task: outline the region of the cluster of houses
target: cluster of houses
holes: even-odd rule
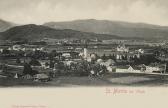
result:
[[[116,65],[116,61],[112,59],[104,60],[100,58],[97,59],[97,54],[95,53],[91,53],[87,50],[89,49],[85,47],[85,48],[80,49],[79,52],[75,53],[76,56],[78,56],[78,58],[76,57],[72,58],[72,51],[70,52],[65,52],[67,51],[62,52],[61,57],[63,57],[67,59],[60,61],[66,66],[70,66],[73,62],[75,65],[78,61],[82,60],[86,60],[88,62],[92,62],[92,60],[96,60],[95,64],[100,64],[98,65],[104,66],[107,68],[108,72],[129,73],[164,73],[166,70],[166,65],[164,64],[153,63],[149,65],[148,66],[143,64],[139,65]],[[115,55],[116,59],[117,60],[121,60],[124,58],[126,58],[128,61],[130,57],[135,57],[139,58],[141,54],[144,54],[144,50],[142,49],[135,50],[134,52],[131,52],[129,48],[130,47],[126,47],[124,44],[117,46],[115,53],[112,53]],[[40,69],[38,67],[38,70],[47,69],[51,69],[49,64],[50,62],[50,60],[39,60],[40,64],[41,64]],[[8,50],[23,51],[25,51],[30,48],[26,47],[26,48],[20,45],[13,45],[13,46],[8,48]],[[33,47],[32,45],[31,50],[34,51],[38,50],[40,51],[44,51],[44,47]],[[53,66],[52,71],[56,70],[56,67],[54,63],[54,68]],[[24,77],[28,78],[31,76],[26,76]],[[2,48],[0,51],[2,50],[3,52]],[[16,74],[15,77],[17,77]],[[70,49],[72,49],[71,47]],[[0,71],[1,73],[1,69]]]
[[[123,44],[124,45],[120,45],[115,49],[117,49],[113,54],[115,55],[117,60],[122,60],[124,57],[127,61],[128,60],[132,57],[133,58],[135,58],[135,55],[138,59],[139,58],[141,57],[139,56],[144,54],[144,50],[143,49],[139,49],[134,51],[129,51],[129,47],[127,47]]]
[[[114,60],[110,59],[107,60],[97,59],[96,64],[98,64],[102,66],[105,66],[110,74],[111,72],[122,73],[164,73],[166,70],[166,66],[165,64],[153,63],[149,65],[143,65],[145,64],[139,65],[114,65],[116,64]],[[74,64],[75,64],[79,61],[81,60],[79,59],[75,60],[67,60],[63,61],[64,65],[69,66],[73,63]],[[43,61],[39,62],[41,63],[41,67],[43,67],[45,69],[49,69],[49,65],[45,65],[47,64],[45,63],[50,61],[43,62],[45,61],[41,62]],[[91,62],[88,60],[87,58],[88,62]],[[55,69],[54,67],[53,69]]]
[[[143,64],[141,65],[135,66],[137,65],[115,65],[115,61],[111,59],[110,59],[106,61],[101,60],[103,59],[98,59],[97,62],[98,64],[106,66],[106,67],[109,72],[113,72],[126,73],[164,73],[166,70],[166,66],[165,64],[153,63],[149,65],[148,66]]]
[[[96,59],[96,63],[101,65],[106,66],[107,70],[110,72],[116,72],[125,73],[123,72],[129,73],[127,72],[134,73],[164,73],[166,70],[166,66],[165,64],[153,63],[149,64],[151,65],[146,65],[142,64],[137,66],[135,65],[116,65],[115,60],[109,59],[107,60],[97,59],[96,58],[97,55],[94,53],[89,53],[88,49],[84,47],[83,52],[79,53],[79,56],[85,60],[89,62],[91,62],[91,61]],[[136,55],[138,57],[141,55],[139,54],[144,54],[144,50],[142,49],[135,50],[135,52],[131,55],[129,51],[129,48],[124,45],[119,45],[116,49],[118,53],[116,54],[122,54],[122,56],[127,54],[127,57],[131,57],[130,56],[134,57]],[[75,59],[71,59],[71,60],[64,61],[65,66],[66,65],[70,65],[71,63],[75,63],[76,61]],[[69,53],[66,53],[61,56],[63,56],[67,57],[67,58],[71,56]],[[116,59],[120,59],[121,55],[116,55]]]
[[[42,51],[44,50],[44,47],[38,47],[31,45],[26,46],[20,45],[14,45],[12,46],[11,46],[7,48],[0,48],[0,50],[1,54],[4,50],[15,51],[24,51],[28,50],[35,51],[37,50]]]

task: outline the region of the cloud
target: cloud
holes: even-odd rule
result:
[[[142,22],[155,24],[164,25],[168,25],[168,1],[164,0],[0,0],[0,18],[17,23],[25,24],[30,23],[43,24],[41,23],[52,21],[65,21],[79,19],[88,19],[92,18],[96,19],[100,19],[117,20],[133,22]]]

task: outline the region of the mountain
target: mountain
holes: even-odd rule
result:
[[[1,18],[0,20],[0,32],[2,32],[12,27],[16,26],[16,24],[2,20]]]
[[[86,20],[77,20],[66,22],[48,22],[43,25],[51,28],[60,29],[69,29],[81,31],[86,32],[91,32],[100,34],[104,34],[117,35],[123,37],[138,37],[142,38],[151,39],[156,38],[154,39],[161,38],[168,38],[168,27],[164,26],[153,25],[149,24],[141,23],[132,23],[117,21],[101,20],[90,19]]]
[[[96,39],[94,38],[103,39],[121,39],[123,38],[114,35],[98,34],[86,32],[77,31],[69,29],[67,29],[59,30],[55,29],[40,25],[30,24],[28,25],[16,26],[4,32],[0,33],[0,39],[5,40],[29,40],[27,41],[34,40],[39,40],[45,38],[51,38],[60,39],[69,38],[86,39]]]

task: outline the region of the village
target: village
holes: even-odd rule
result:
[[[73,77],[81,77],[98,78],[102,78],[107,76],[105,75],[110,75],[118,73],[121,74],[132,74],[132,75],[136,74],[157,75],[167,75],[167,63],[166,58],[165,45],[159,44],[153,46],[144,44],[134,45],[129,45],[124,41],[120,40],[119,42],[115,40],[110,43],[102,43],[104,42],[97,39],[88,41],[89,40],[72,40],[70,41],[65,39],[61,40],[47,41],[50,39],[44,39],[40,42],[32,42],[28,44],[19,43],[19,42],[1,45],[0,52],[0,59],[1,57],[0,66],[0,76],[3,78],[9,78],[23,80],[27,80],[35,82],[49,82],[55,79],[60,76]],[[160,47],[160,50],[156,49]]]

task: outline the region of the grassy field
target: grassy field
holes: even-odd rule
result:
[[[131,73],[110,73],[112,74],[104,75],[106,76],[99,78],[101,77],[91,78],[86,76],[84,77],[72,77],[60,76],[55,78],[48,82],[36,82],[29,80],[18,79],[8,78],[0,78],[0,87],[78,87],[85,86],[89,87],[100,86],[128,86],[139,87],[144,86],[151,87],[164,86],[168,86],[168,76],[166,75],[153,75],[141,74],[135,73],[137,74]]]

